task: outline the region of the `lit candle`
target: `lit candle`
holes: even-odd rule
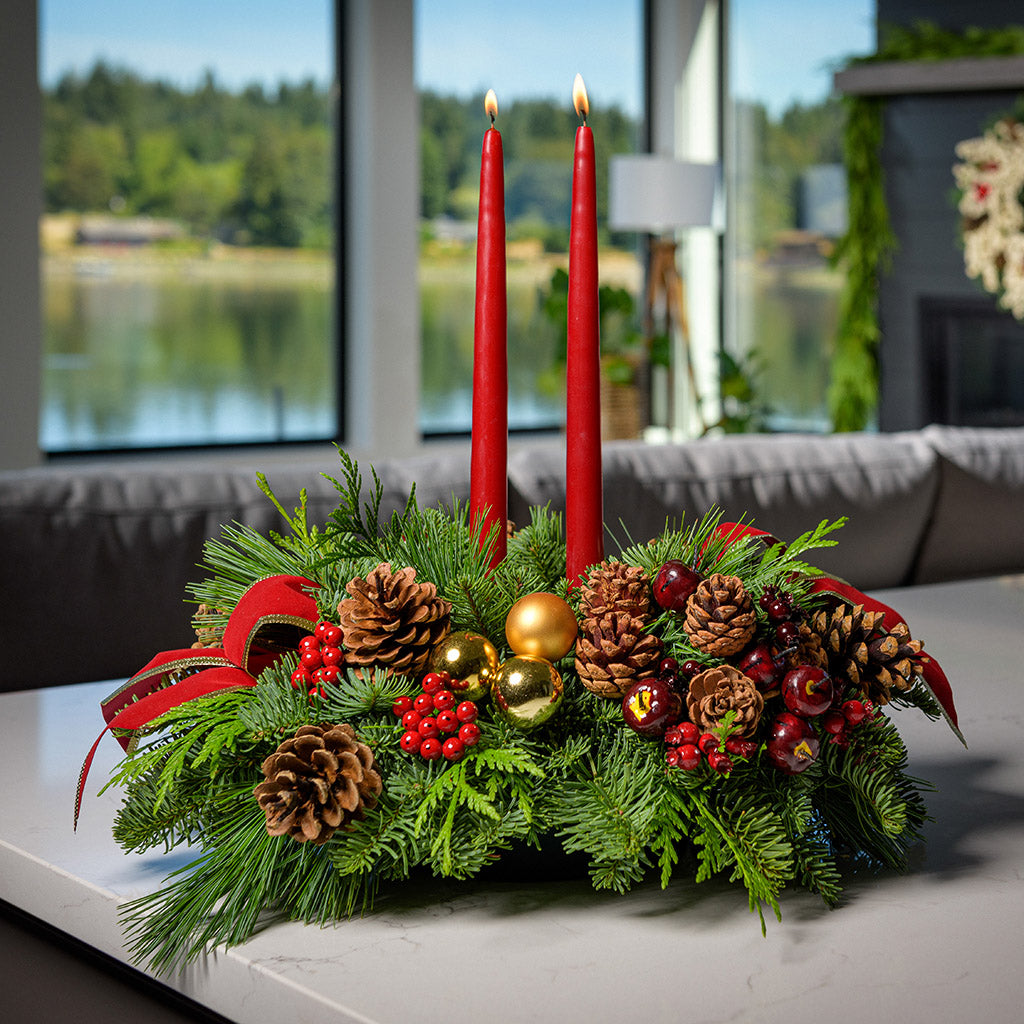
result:
[[[599,349],[599,302],[595,163],[593,135],[586,123],[588,101],[582,78],[577,74],[573,90],[574,105],[581,120],[575,139],[570,236],[567,338],[567,394],[566,515],[567,577],[571,586],[578,586],[587,567],[603,560],[603,504],[600,417]]]
[[[507,308],[503,156],[501,135],[494,126],[498,103],[492,89],[485,97],[485,109],[491,120],[491,127],[485,131],[482,148],[478,217],[473,379],[470,516],[474,526],[482,523],[484,536],[495,523],[499,527],[492,551],[491,565],[497,565],[506,555],[507,485]]]

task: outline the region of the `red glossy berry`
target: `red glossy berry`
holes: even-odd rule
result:
[[[786,774],[796,774],[802,772],[813,763],[819,752],[819,742],[813,730],[807,721],[791,713],[780,713],[772,722],[769,739],[766,745],[766,753],[774,765]]]
[[[699,728],[691,721],[683,721],[678,724],[678,728],[680,732],[682,744],[690,744],[695,745],[698,743],[700,732]]]
[[[330,624],[326,621],[322,620],[316,624],[314,631],[313,636],[318,642],[322,643],[324,642],[325,632]]]
[[[786,620],[778,624],[775,631],[775,637],[777,645],[784,649],[789,647],[795,643],[799,636],[799,628],[796,623],[790,620]]]
[[[438,737],[440,731],[437,719],[431,716],[422,719],[418,724],[417,728],[421,736],[428,738]]]
[[[702,754],[700,750],[696,745],[690,744],[684,744],[678,747],[679,765],[682,769],[689,771],[695,770],[701,764],[702,758]]]
[[[451,761],[455,761],[460,759],[464,756],[465,750],[463,743],[459,738],[453,736],[444,741],[442,748],[443,757]]]
[[[805,717],[812,717],[822,714],[830,708],[834,693],[831,677],[821,668],[809,665],[801,665],[787,673],[782,682],[782,695],[784,703],[789,711]]]
[[[711,733],[705,733],[699,736],[697,745],[701,752],[706,755],[719,749],[720,743],[718,737]]]
[[[781,672],[781,662],[776,660],[773,655],[770,646],[763,642],[752,646],[742,657],[737,665],[738,670],[746,676],[762,691],[770,690],[778,684]]]
[[[400,747],[405,753],[415,753],[420,751],[423,738],[417,731],[409,730],[404,733],[399,741]]]
[[[476,745],[479,741],[481,734],[480,727],[474,722],[466,722],[460,727],[458,735],[464,746],[468,747]]]
[[[339,625],[328,623],[323,634],[322,641],[325,646],[336,647],[340,646],[343,638],[343,632]]]
[[[467,723],[473,722],[476,720],[478,713],[477,705],[472,701],[462,701],[455,709],[456,715],[460,722]]]
[[[841,711],[846,721],[853,726],[860,724],[866,717],[867,711],[864,705],[860,700],[852,699],[842,703]]]
[[[321,650],[321,659],[325,665],[338,665],[342,663],[344,659],[344,653],[339,647],[333,646],[324,646]]]
[[[437,691],[432,695],[433,707],[438,710],[446,710],[456,707],[457,699],[451,691],[446,689],[442,689]]]
[[[318,669],[321,681],[330,684],[336,684],[340,676],[341,671],[338,665],[334,664],[327,664]]]
[[[758,748],[758,744],[754,741],[735,736],[731,736],[726,739],[725,748],[727,753],[747,759],[753,756],[756,752]]]
[[[847,720],[841,712],[831,710],[822,715],[821,721],[823,731],[832,736],[838,736],[844,732],[847,726]]]
[[[762,609],[767,611],[768,606],[774,601],[778,599],[778,590],[774,587],[766,587],[760,596],[758,600],[759,605]]]
[[[323,681],[323,674],[324,670],[322,666],[320,666],[312,670],[310,674],[311,683],[318,684]]]
[[[427,693],[432,694],[438,691],[444,686],[446,681],[440,673],[434,672],[429,672],[424,677],[421,684],[422,690]]]
[[[431,694],[425,693],[420,693],[414,700],[414,708],[423,715],[431,714],[434,708],[433,698]]]
[[[703,670],[704,666],[699,662],[693,659],[688,659],[680,665],[678,674],[681,679],[688,681]]]
[[[777,598],[768,604],[765,610],[770,621],[780,623],[790,618],[792,611],[792,607],[788,600],[781,598]]]
[[[666,763],[670,766],[675,767],[679,765],[680,758],[679,751],[676,746],[671,746],[666,750],[665,757]]]
[[[668,726],[678,720],[682,709],[681,699],[666,680],[653,678],[635,682],[627,691],[622,701],[622,714],[627,725],[641,735],[652,738],[662,736]]]
[[[445,709],[438,712],[436,719],[438,727],[442,733],[452,733],[458,730],[460,723],[454,711],[450,709]]]
[[[673,680],[678,676],[679,670],[679,663],[677,659],[673,657],[666,657],[660,662],[658,675],[668,679]]]
[[[683,561],[678,559],[666,561],[657,573],[652,585],[654,597],[659,606],[670,611],[680,612],[685,610],[687,601],[694,592],[701,581],[701,576]]]
[[[733,764],[728,754],[716,750],[711,752],[707,756],[709,765],[712,769],[720,774],[726,774],[732,770]]]
[[[413,698],[407,695],[403,695],[396,698],[393,702],[392,707],[392,711],[397,717],[401,717],[409,711],[413,709]]]
[[[442,756],[442,746],[439,740],[433,737],[423,738],[419,751],[423,758],[429,761],[436,760]]]
[[[404,727],[409,730],[417,730],[420,723],[423,717],[416,709],[411,709],[402,716],[401,722]]]
[[[321,698],[325,696],[325,692],[323,688],[315,685],[309,689],[308,694],[309,698]]]
[[[300,663],[309,670],[313,670],[322,664],[322,660],[320,648],[309,647],[302,651],[300,655]]]
[[[300,665],[291,673],[291,683],[294,689],[307,689],[312,680],[308,671],[304,666]]]
[[[320,646],[320,640],[314,635],[306,635],[301,638],[298,645],[298,649],[300,652],[310,649],[319,650]]]

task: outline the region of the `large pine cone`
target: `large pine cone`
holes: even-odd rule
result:
[[[338,604],[339,624],[343,632],[343,645],[347,651],[346,663],[357,666],[383,666],[403,674],[415,675],[423,669],[434,646],[449,631],[451,603],[438,597],[434,583],[415,583],[416,570],[410,567],[392,573],[390,563],[381,563],[364,578],[354,578],[346,587],[350,597]]]
[[[739,577],[716,573],[701,581],[687,602],[684,627],[694,648],[710,656],[724,658],[741,651],[753,637],[756,629],[756,619],[753,604]]]
[[[687,696],[687,706],[691,721],[706,732],[720,726],[729,711],[736,712],[732,722],[736,734],[743,737],[752,735],[757,726],[764,708],[764,699],[754,682],[729,664],[703,670],[691,679]]]
[[[916,657],[922,649],[922,643],[912,640],[906,623],[899,623],[890,631],[883,625],[884,613],[867,611],[860,605],[839,604],[831,610],[819,610],[811,619],[810,626],[821,638],[822,646],[828,657],[828,668],[833,677],[845,682],[882,704],[889,703],[893,690],[906,691],[912,687],[919,671]]]
[[[596,620],[612,612],[624,612],[634,617],[645,619],[649,616],[651,605],[651,580],[641,567],[630,566],[618,561],[610,560],[592,568],[580,588],[580,614],[583,620]]]
[[[363,818],[363,807],[372,808],[382,790],[382,781],[369,747],[356,739],[354,730],[348,725],[304,725],[264,761],[262,768],[266,780],[255,787],[254,795],[265,813],[267,832],[272,836],[289,835],[298,842],[324,843],[338,829],[354,818]]]
[[[620,698],[638,680],[652,676],[656,673],[662,657],[662,642],[653,634],[643,632],[646,621],[623,612],[612,612],[596,620],[589,620],[577,641],[575,667],[580,679],[589,690],[601,696]]]

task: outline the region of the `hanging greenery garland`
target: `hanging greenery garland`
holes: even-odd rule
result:
[[[844,267],[846,278],[841,304],[829,398],[834,430],[841,432],[867,428],[878,400],[877,354],[880,335],[877,312],[879,274],[885,271],[897,247],[886,202],[880,157],[883,131],[883,99],[876,96],[846,96],[843,100],[846,111],[844,147],[848,184],[848,231],[836,246],[834,261]],[[999,29],[968,28],[962,33],[948,31],[928,22],[918,22],[912,26],[885,29],[877,53],[849,60],[848,67],[886,61],[943,60],[964,57],[1007,56],[1024,53],[1024,26],[1014,25]]]

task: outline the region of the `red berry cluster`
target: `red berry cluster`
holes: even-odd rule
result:
[[[872,702],[851,699],[844,701],[841,705],[826,712],[820,720],[823,732],[831,737],[831,742],[845,749],[849,747],[850,742],[849,729],[866,720],[873,720],[877,712]]]
[[[706,757],[709,768],[720,774],[726,774],[734,768],[732,757],[751,758],[758,748],[758,743],[735,736],[730,736],[726,739],[723,750],[719,737],[709,731],[701,734],[698,727],[690,721],[685,721],[669,727],[665,732],[664,738],[667,745],[666,762],[671,766],[690,771],[698,769]]]
[[[773,639],[776,647],[783,650],[792,646],[799,636],[799,622],[802,617],[801,610],[794,606],[792,595],[775,587],[768,587],[762,592],[758,602],[774,629]]]
[[[340,645],[342,640],[342,629],[337,625],[327,621],[319,621],[313,633],[302,638],[298,645],[299,664],[290,678],[293,688],[306,690],[311,696],[324,694],[323,684],[333,684],[337,682],[344,663],[344,652]]]
[[[478,711],[476,704],[469,700],[459,701],[450,688],[452,680],[448,672],[429,672],[422,679],[422,692],[415,697],[402,695],[393,702],[392,711],[400,719],[405,730],[400,740],[400,748],[407,753],[418,754],[430,762],[443,757],[450,761],[457,761],[463,757],[467,748],[476,745],[480,738],[480,729],[476,722]]]

